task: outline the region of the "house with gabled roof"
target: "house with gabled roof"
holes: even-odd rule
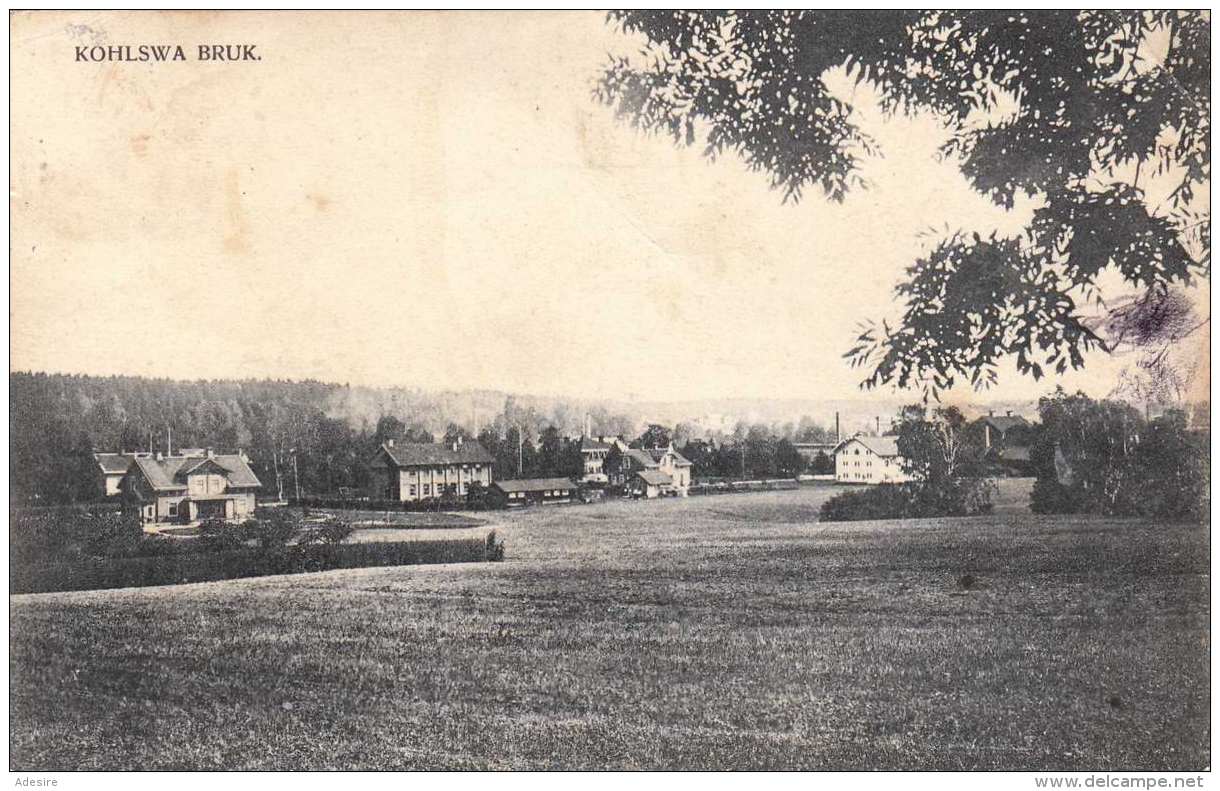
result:
[[[140,457],[150,457],[154,454],[143,452],[118,453],[114,452],[95,452],[93,455],[100,471],[102,486],[102,494],[106,497],[116,497],[121,494],[121,486],[122,480],[130,468],[135,458]]]
[[[1003,447],[1009,445],[1027,447],[1027,443],[1022,436],[1020,442],[1009,442],[1015,437],[1010,437],[1010,433],[1019,434],[1022,430],[1030,428],[1029,422],[1022,416],[1013,414],[1010,409],[1005,415],[996,416],[993,412],[976,420],[975,424],[982,428],[985,448],[989,451],[994,445]]]
[[[479,442],[459,440],[452,443],[401,443],[389,438],[379,449],[371,462],[373,498],[400,501],[418,501],[440,497],[447,494],[463,497],[467,494],[472,483],[479,483],[486,487],[491,486],[493,457]]]
[[[632,483],[638,473],[647,472],[651,474],[645,477],[645,494],[648,487],[656,487],[658,494],[673,494],[686,497],[690,487],[693,464],[674,448],[672,441],[667,448],[638,449],[630,448],[623,455],[623,472],[628,488],[634,491],[639,488],[639,482]],[[669,480],[662,480],[662,476],[666,476]],[[650,475],[657,472],[661,475]]]
[[[862,484],[899,483],[907,481],[909,477],[905,469],[905,460],[898,452],[897,437],[857,435],[841,441],[834,449],[836,482]]]
[[[214,518],[237,521],[252,517],[255,511],[256,495],[261,483],[250,467],[248,458],[243,454],[217,454],[209,449],[198,454],[173,456],[134,454],[119,487],[139,510],[141,521],[146,523],[191,522]]]

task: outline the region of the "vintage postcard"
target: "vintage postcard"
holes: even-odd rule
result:
[[[1048,786],[1138,771],[1175,787],[1200,787],[1210,766],[1210,268],[1211,12],[1197,10],[795,11],[18,11],[10,13],[9,770],[27,787],[79,770],[726,770],[1033,772]]]

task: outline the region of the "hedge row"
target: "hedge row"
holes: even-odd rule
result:
[[[455,539],[426,541],[376,542],[330,546],[292,546],[273,550],[245,549],[227,551],[128,557],[80,557],[33,564],[14,564],[10,576],[10,594],[153,586],[227,580],[259,576],[369,567],[494,561],[503,559],[503,545],[491,531],[485,539]]]

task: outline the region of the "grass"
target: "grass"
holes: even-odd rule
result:
[[[1033,516],[1009,507],[983,518],[818,525],[808,517],[833,488],[538,509],[489,516],[509,549],[504,564],[366,569],[166,588],[13,597],[11,621],[11,769],[405,768],[1200,769],[1209,765],[1208,538],[1205,527]],[[976,580],[967,591],[958,582],[967,572]]]

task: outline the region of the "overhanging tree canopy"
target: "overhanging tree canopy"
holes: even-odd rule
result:
[[[1036,377],[1083,366],[1085,351],[1134,339],[1148,346],[1172,344],[1190,323],[1172,289],[1210,271],[1210,213],[1202,203],[1210,176],[1210,38],[1207,12],[1069,11],[821,11],[693,12],[629,11],[610,14],[626,33],[642,33],[648,41],[639,59],[612,58],[599,83],[596,95],[641,129],[668,134],[676,143],[689,145],[704,134],[708,157],[733,151],[793,201],[814,186],[836,201],[863,184],[859,165],[875,146],[853,117],[851,104],[822,81],[828,70],[843,66],[877,86],[888,111],[930,110],[948,121],[952,132],[944,148],[978,190],[1008,208],[1019,191],[1041,198],[1026,234],[1014,240],[955,233],[913,264],[897,290],[906,307],[898,327],[867,325],[847,357],[870,370],[864,385],[920,386],[933,393],[965,376],[978,387],[995,381],[997,361],[1012,354],[1020,371]],[[1144,293],[1107,324],[1088,321],[1082,310],[1107,270]],[[1153,205],[1144,189],[1150,176],[1175,181],[1168,198]]]

